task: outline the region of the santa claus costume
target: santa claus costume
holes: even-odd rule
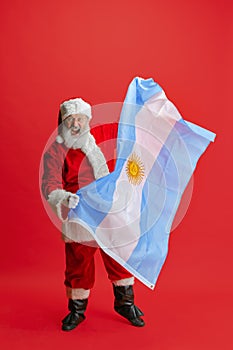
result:
[[[117,137],[117,123],[113,123],[97,126],[90,130],[89,123],[92,116],[91,111],[91,106],[80,98],[64,101],[60,106],[59,117],[59,133],[56,139],[49,148],[44,155],[44,171],[42,181],[42,190],[43,194],[54,211],[63,223],[62,228],[65,245],[66,266],[65,273],[65,282],[69,313],[62,321],[62,330],[69,331],[73,329],[86,318],[84,314],[87,306],[90,289],[94,286],[95,272],[94,255],[97,249],[97,245],[93,243],[93,237],[86,231],[80,230],[75,242],[70,239],[70,225],[67,219],[67,215],[70,208],[75,208],[78,204],[79,198],[76,194],[77,190],[114,170],[114,141]],[[141,317],[143,314],[134,303],[134,293],[133,289],[134,277],[100,248],[101,255],[109,278],[112,284],[115,298],[114,303],[114,310],[130,321],[135,326],[140,327],[145,325]],[[107,143],[107,147],[100,146]]]

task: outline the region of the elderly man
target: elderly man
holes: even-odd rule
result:
[[[90,290],[94,284],[95,273],[94,257],[97,247],[92,244],[93,238],[90,234],[80,231],[80,236],[77,242],[72,241],[69,232],[70,225],[67,221],[67,214],[70,208],[74,208],[78,205],[79,197],[75,194],[79,188],[87,185],[93,181],[106,175],[114,169],[113,148],[107,152],[112,151],[112,157],[107,156],[108,164],[104,155],[98,144],[117,139],[117,124],[114,123],[98,126],[90,130],[89,122],[92,116],[91,111],[91,106],[80,98],[64,101],[60,106],[59,117],[59,134],[44,156],[44,171],[42,183],[42,191],[48,202],[57,215],[63,222],[63,235],[65,242],[66,265],[65,276],[65,282],[69,313],[62,321],[62,330],[69,331],[73,329],[86,318],[84,314],[87,306]],[[133,289],[134,277],[120,265],[100,249],[101,254],[109,279],[113,285],[114,297],[114,310],[127,319],[135,326],[139,327],[144,326],[144,321],[140,318],[143,314],[134,303],[134,294]]]

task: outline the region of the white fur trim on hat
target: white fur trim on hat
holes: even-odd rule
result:
[[[86,102],[82,99],[81,98],[77,98],[75,99],[71,99],[64,102],[60,105],[60,109],[61,113],[63,119],[68,116],[74,114],[83,114],[87,116],[90,120],[92,118],[91,111],[91,105]]]

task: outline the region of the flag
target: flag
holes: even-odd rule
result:
[[[117,159],[114,171],[108,175],[79,190],[77,194],[80,198],[78,206],[69,212],[69,221],[74,229],[82,229],[87,230],[102,249],[148,287],[153,289],[166,258],[168,250],[168,242],[172,224],[184,191],[196,167],[198,160],[209,144],[215,138],[215,134],[199,126],[184,120],[174,105],[166,96],[162,88],[151,79],[144,79],[135,77],[130,85],[121,112],[117,141]]]

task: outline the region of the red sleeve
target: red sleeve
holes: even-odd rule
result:
[[[45,198],[47,199],[50,192],[56,189],[61,189],[63,188],[62,177],[62,172],[64,160],[64,154],[62,145],[58,144],[59,143],[54,142],[46,152],[44,155],[43,164],[44,170],[43,168],[42,185],[42,192]]]

